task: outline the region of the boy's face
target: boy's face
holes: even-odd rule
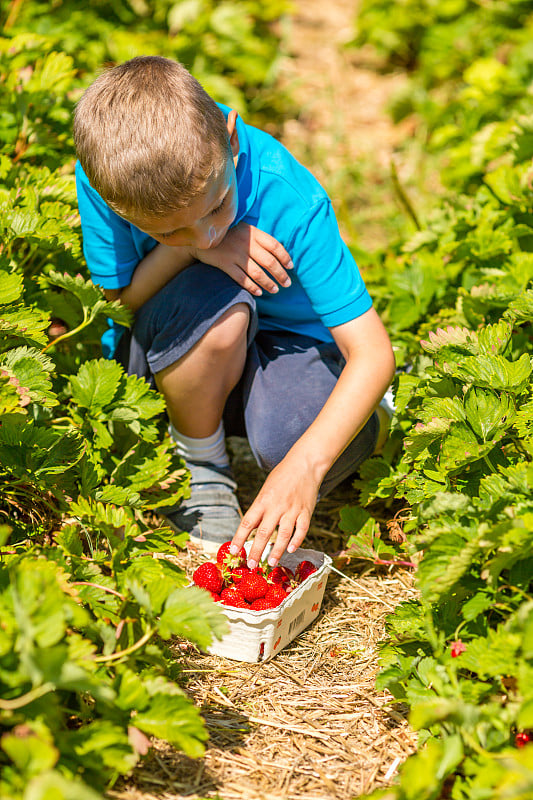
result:
[[[180,246],[198,249],[208,249],[217,246],[222,240],[236,217],[238,202],[237,181],[235,168],[238,154],[238,139],[235,125],[236,113],[232,111],[228,120],[228,129],[233,158],[228,158],[225,171],[219,178],[208,183],[205,192],[194,200],[188,207],[171,212],[163,218],[154,219],[146,218],[129,220],[135,225],[157,241],[170,246]]]
[[[237,187],[235,167],[232,160],[228,160],[225,172],[219,179],[208,184],[205,193],[194,200],[188,207],[171,212],[165,217],[152,220],[145,218],[138,220],[131,220],[134,224],[157,241],[170,246],[183,246],[198,249],[207,249],[219,245],[234,220],[237,212]]]

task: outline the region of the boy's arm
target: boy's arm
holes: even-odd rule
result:
[[[187,248],[179,247],[172,247],[162,244],[157,244],[138,264],[133,273],[131,281],[128,285],[121,289],[116,290],[104,289],[104,294],[108,300],[118,299],[125,305],[135,312],[174,277],[193,262],[193,258]]]
[[[233,545],[240,548],[255,528],[255,539],[249,555],[249,562],[257,563],[273,532],[278,529],[277,537],[268,561],[273,566],[285,550],[294,551],[304,540],[316,502],[320,485],[330,468],[370,417],[393,378],[395,363],[389,338],[375,310],[371,308],[357,319],[329,329],[346,360],[346,364],[331,395],[314,421],[277,466],[272,470],[254,501],[243,518],[233,540]]]
[[[184,247],[173,247],[160,243],[147,254],[137,265],[129,285],[119,290],[105,290],[106,299],[119,299],[134,312],[184,269],[198,260],[216,267],[225,272],[241,286],[257,296],[262,294],[262,289],[274,293],[278,291],[278,287],[272,277],[283,286],[291,285],[286,270],[292,267],[290,256],[282,245],[270,235],[250,225],[241,223],[230,229],[218,247],[202,250],[194,250]]]

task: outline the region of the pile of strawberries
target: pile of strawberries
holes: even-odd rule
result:
[[[257,567],[252,570],[247,567],[247,556],[243,547],[235,556],[229,553],[230,542],[226,542],[218,550],[216,563],[209,561],[200,565],[193,574],[193,582],[198,586],[208,590],[215,601],[234,608],[247,608],[253,610],[265,610],[277,607],[289,594],[317,569],[310,561],[304,560],[297,565],[295,572],[284,566],[278,566],[271,568],[266,565]]]

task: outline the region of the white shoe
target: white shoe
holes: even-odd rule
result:
[[[389,387],[380,402],[376,410],[379,420],[379,429],[377,441],[374,454],[380,454],[388,438],[391,420],[395,412],[395,408],[394,397],[392,387]]]
[[[380,407],[383,408],[389,417],[390,420],[394,414],[396,409],[394,400],[394,396],[392,386],[390,386],[385,393],[379,404]]]

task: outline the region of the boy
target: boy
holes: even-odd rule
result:
[[[214,102],[179,63],[159,57],[137,57],[104,73],[87,89],[75,112],[74,135],[79,159],[76,170],[85,255],[93,280],[102,286],[108,299],[118,298],[136,313],[131,332],[109,330],[105,348],[131,371],[153,380],[166,399],[171,435],[191,471],[191,498],[165,514],[169,522],[201,542],[208,553],[230,539],[235,552],[255,530],[248,563],[253,569],[276,528],[278,533],[268,561],[274,566],[286,548],[292,553],[304,540],[317,499],[355,470],[375,449],[380,424],[375,410],[394,375],[394,359],[389,339],[375,311],[353,258],[341,238],[329,199],[315,179],[276,140],[239,120],[236,112]],[[256,499],[241,519],[225,445],[227,435],[246,435],[257,461],[269,473]]]

